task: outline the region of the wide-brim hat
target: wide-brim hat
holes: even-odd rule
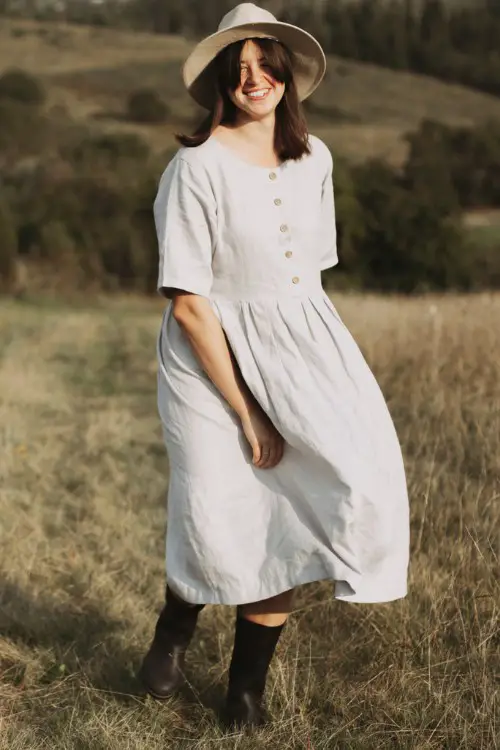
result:
[[[216,91],[212,62],[220,51],[231,43],[250,38],[272,38],[282,43],[293,53],[296,63],[294,70],[294,79],[301,102],[313,93],[323,78],[326,70],[326,60],[324,52],[320,44],[311,34],[294,25],[278,21],[272,13],[251,3],[241,3],[223,17],[217,31],[198,43],[188,57],[183,66],[183,80],[191,96],[204,108],[211,109],[215,101]]]

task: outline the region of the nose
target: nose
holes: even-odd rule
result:
[[[255,62],[248,65],[246,72],[245,86],[249,88],[253,87],[257,85],[261,82],[263,75],[262,70],[258,63]]]

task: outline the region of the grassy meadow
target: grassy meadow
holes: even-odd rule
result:
[[[385,394],[402,443],[411,500],[411,563],[408,598],[379,606],[334,602],[331,582],[303,586],[269,674],[268,693],[274,724],[253,734],[222,732],[215,717],[224,696],[235,608],[207,606],[189,654],[189,687],[163,705],[142,695],[134,675],[151,636],[164,585],[165,499],[168,471],[156,410],[155,340],[161,317],[161,301],[120,298],[81,303],[3,300],[0,304],[0,563],[2,582],[0,593],[0,750],[195,750],[276,748],[300,750],[494,750],[500,746],[498,721],[499,625],[498,571],[500,444],[500,299],[499,295],[450,296],[405,299],[332,293],[332,299],[362,349]]]
[[[496,750],[500,747],[498,714],[499,638],[500,296],[496,294],[426,296],[407,298],[331,292],[333,301],[362,349],[385,394],[402,443],[411,501],[411,562],[408,598],[388,604],[356,605],[332,600],[333,584],[324,581],[301,588],[270,673],[267,692],[274,725],[253,734],[223,732],[216,716],[223,699],[232,644],[234,607],[206,607],[189,655],[189,684],[181,694],[162,705],[143,695],[134,675],[151,637],[164,589],[164,545],[168,467],[156,409],[156,341],[163,301],[130,297],[0,299],[0,750],[258,750]],[[183,89],[179,65],[192,45],[182,38],[0,18],[0,72],[17,66],[40,77],[48,92],[45,114],[55,122],[84,124],[84,131],[135,132],[145,139],[160,159],[174,144],[173,132],[191,129],[200,113]],[[399,165],[406,154],[405,134],[427,117],[458,125],[500,118],[500,99],[455,85],[330,57],[327,77],[307,108],[311,127],[337,154],[355,162],[377,156]],[[126,96],[142,86],[157,89],[172,112],[164,125],[138,125],[125,120]],[[468,231],[494,250],[500,241],[500,213],[478,211],[464,217]]]
[[[159,153],[175,146],[173,134],[176,130],[191,130],[201,112],[185,92],[180,73],[181,65],[193,43],[177,36],[164,36],[120,30],[6,19],[0,20],[0,72],[11,67],[20,67],[41,77],[49,93],[47,113],[56,119],[68,116],[96,130],[129,131],[138,133]],[[308,114],[311,130],[326,141],[335,154],[356,162],[372,157],[380,157],[394,164],[402,163],[406,153],[405,133],[418,127],[422,119],[431,118],[452,125],[472,125],[490,119],[500,119],[500,99],[461,86],[444,83],[431,78],[383,69],[376,66],[348,61],[330,56],[325,80],[309,101]],[[138,125],[124,121],[126,98],[133,90],[150,86],[161,95],[170,108],[171,116],[165,125]]]

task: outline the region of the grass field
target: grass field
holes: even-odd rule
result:
[[[52,23],[0,19],[0,71],[12,66],[19,66],[42,77],[49,89],[49,107],[56,118],[61,107],[77,119],[97,129],[130,130],[140,133],[159,152],[174,146],[173,131],[191,129],[199,111],[186,94],[181,79],[180,66],[192,44],[181,38]],[[405,133],[417,127],[423,118],[428,117],[450,124],[472,124],[489,119],[500,119],[500,99],[459,86],[443,83],[430,78],[398,72],[330,57],[325,81],[311,99],[310,129],[324,139],[336,154],[357,162],[374,155],[399,164],[406,153]],[[171,110],[171,119],[163,126],[136,126],[123,120],[126,97],[133,90],[143,86],[153,87],[164,97]]]
[[[500,250],[500,210],[496,209],[482,209],[468,212],[464,214],[463,219],[466,239],[470,242],[471,246],[480,250],[483,263],[491,259],[491,277],[495,277],[496,259]]]
[[[223,697],[230,654],[234,608],[210,606],[204,611],[189,657],[190,687],[163,706],[141,695],[134,676],[150,637],[162,596],[165,499],[168,471],[156,410],[155,338],[160,321],[161,302],[123,299],[85,306],[3,300],[0,304],[0,522],[1,533],[0,750],[199,750],[263,748],[317,750],[494,750],[499,747],[498,705],[499,637],[498,573],[500,442],[500,296],[434,297],[406,299],[334,294],[333,299],[379,380],[396,423],[404,452],[411,502],[411,563],[408,598],[374,606],[334,602],[331,582],[302,587],[269,676],[268,695],[275,724],[253,735],[222,733],[215,714]]]

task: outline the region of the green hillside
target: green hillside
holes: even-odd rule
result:
[[[97,129],[132,130],[142,134],[154,149],[161,151],[173,145],[173,132],[179,129],[191,129],[199,112],[185,92],[181,80],[180,65],[193,44],[179,37],[51,23],[2,19],[0,25],[0,71],[16,65],[41,76],[49,91],[48,107],[54,114],[65,112]],[[356,161],[377,155],[398,164],[405,156],[404,134],[417,126],[422,119],[430,117],[449,124],[472,124],[491,118],[500,120],[500,99],[456,85],[450,85],[428,78],[329,57],[327,78],[308,104],[311,130],[325,139],[335,152]],[[155,88],[163,97],[171,112],[168,123],[160,126],[138,126],[124,121],[123,115],[126,97],[134,89],[145,86]]]

